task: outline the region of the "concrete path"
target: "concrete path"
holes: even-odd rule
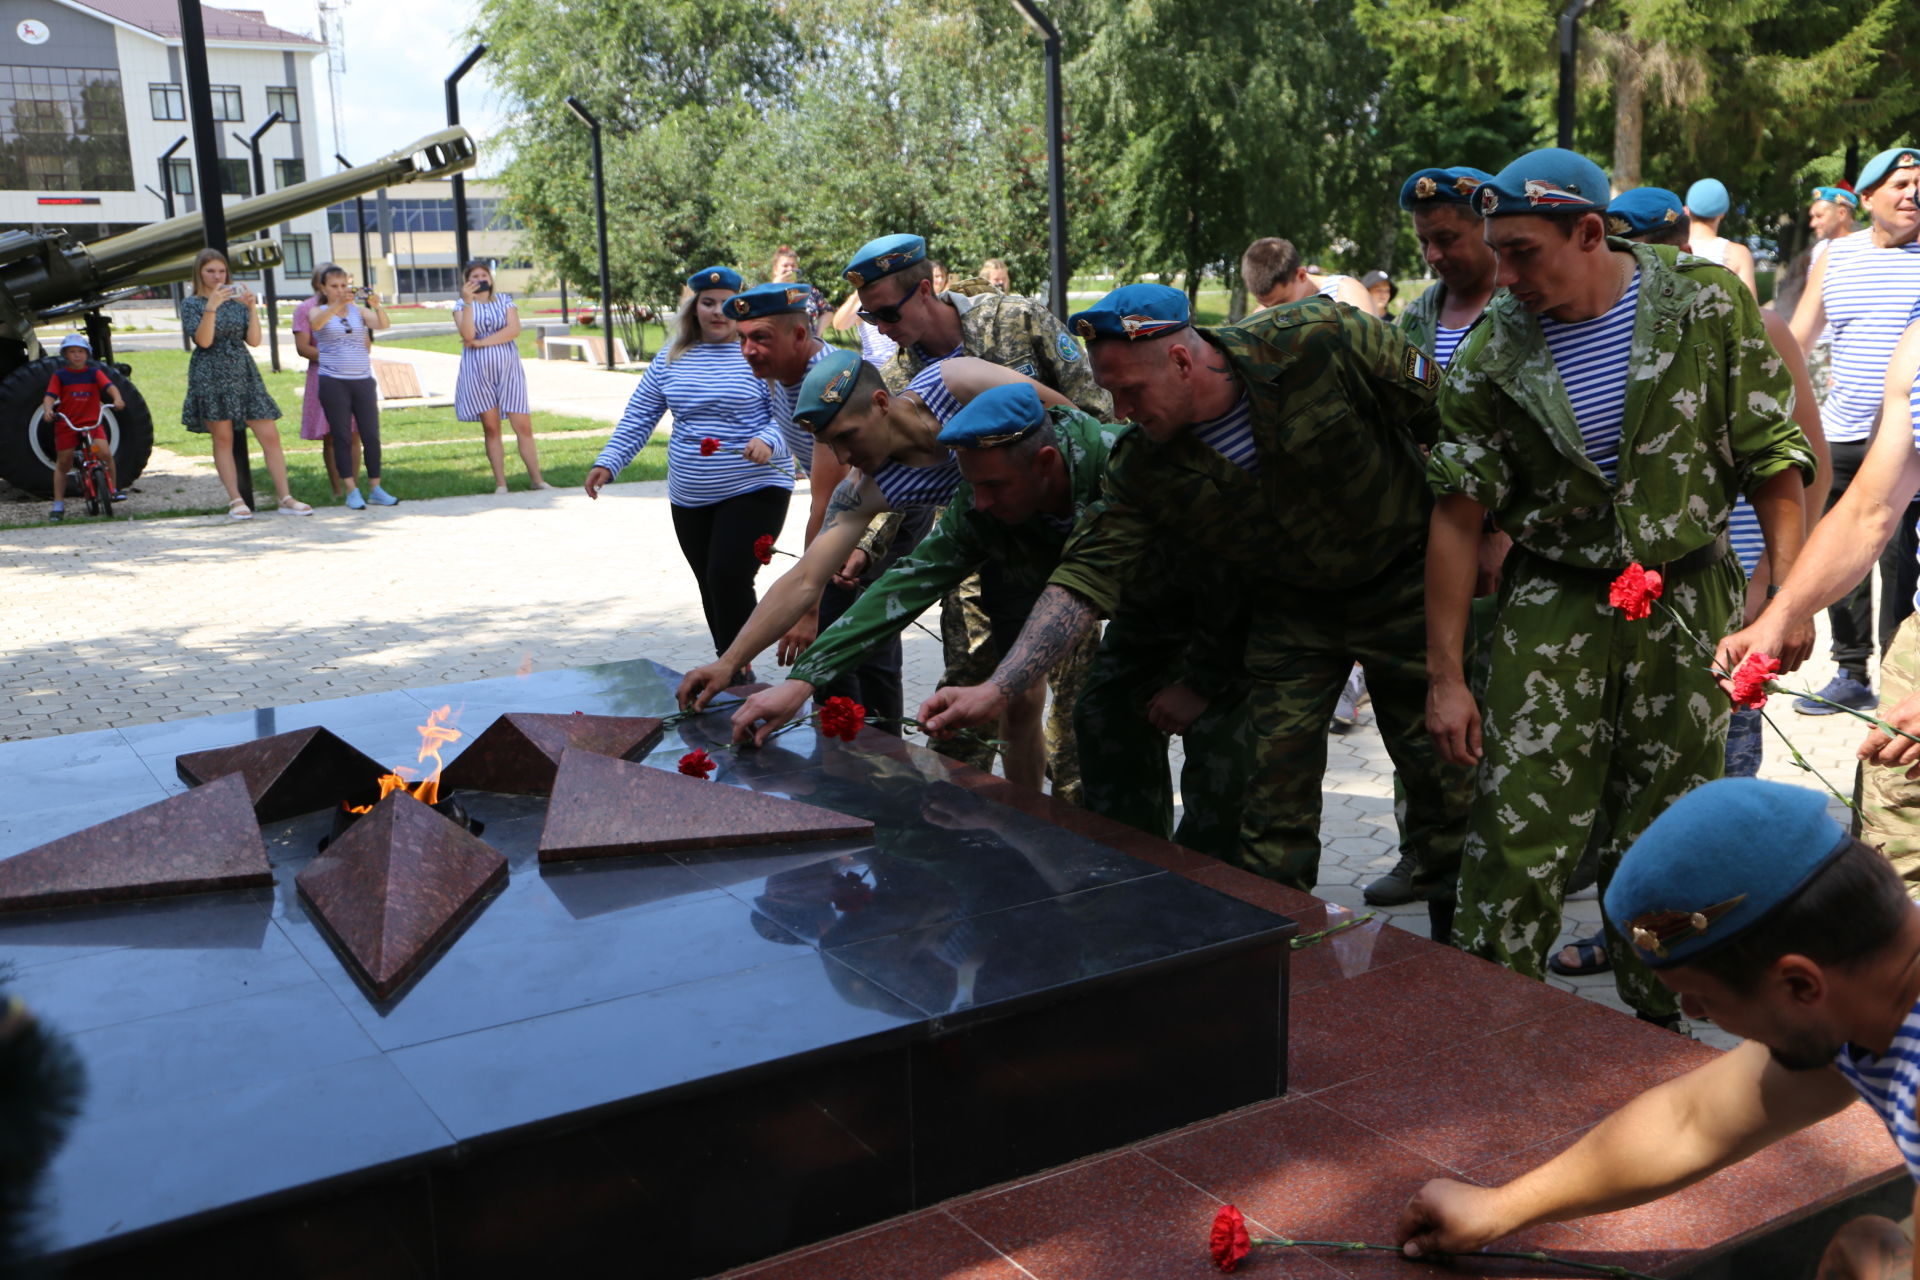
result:
[[[27,738],[644,656],[684,669],[712,655],[694,585],[674,541],[664,482],[614,485],[596,502],[573,490],[422,501],[358,513],[332,507],[305,519],[265,514],[246,524],[205,517],[0,530],[0,740]],[[1362,910],[1361,887],[1396,861],[1390,763],[1367,712],[1358,729],[1330,738],[1323,827],[1325,849],[1318,893]],[[1777,717],[1816,766],[1843,791],[1850,788],[1860,724],[1848,717],[1806,718],[1776,701]],[[904,631],[909,712],[934,687],[942,666],[938,643],[923,631]],[[1770,735],[1764,776],[1811,785]],[[1570,905],[1570,931],[1587,932],[1599,918],[1591,895]],[[1612,981],[1601,977],[1558,984],[1613,1005]],[[798,551],[805,506],[797,495],[779,545]],[[1395,923],[1424,933],[1424,907],[1393,909]],[[1803,687],[1818,688],[1832,672],[1823,659],[1802,674]],[[781,674],[768,657],[757,666],[763,678]]]

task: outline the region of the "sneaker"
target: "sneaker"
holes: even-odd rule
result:
[[[357,510],[364,510],[367,505],[366,499],[357,487],[348,491],[344,504],[350,509]]]
[[[278,510],[284,513],[298,515],[310,515],[313,511],[313,507],[289,495],[278,500]]]
[[[1414,889],[1413,880],[1418,867],[1411,855],[1403,855],[1391,870],[1365,886],[1363,890],[1363,900],[1370,906],[1398,906],[1413,903],[1423,896]]]
[[[1342,732],[1353,727],[1356,721],[1358,703],[1365,694],[1364,671],[1356,664],[1351,671],[1333,714],[1332,725],[1335,730]]]
[[[51,521],[63,521],[66,513],[63,505],[53,506],[48,516]]]
[[[111,501],[115,503],[124,502],[128,500],[128,496],[125,491],[111,493]]]
[[[1824,702],[1805,697],[1794,700],[1793,708],[1798,714],[1820,716],[1835,714],[1843,707],[1870,712],[1877,704],[1877,698],[1864,680],[1856,679],[1852,672],[1842,669],[1817,694]]]
[[[367,500],[375,505],[388,506],[397,505],[400,500],[386,492],[383,488],[375,484],[368,493]]]

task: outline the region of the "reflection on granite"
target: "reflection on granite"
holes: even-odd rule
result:
[[[871,833],[874,824],[810,805],[714,784],[702,779],[570,748],[562,757],[540,843],[540,858],[547,862],[631,854],[859,837]]]
[[[646,748],[660,735],[662,721],[656,717],[617,717],[583,714],[505,713],[460,752],[442,775],[442,792],[465,789],[543,796],[551,791],[562,754],[569,748],[611,757],[623,757]]]
[[[206,786],[141,808],[0,861],[0,913],[271,885],[272,876],[244,782],[234,774]]]
[[[389,998],[507,875],[507,861],[475,836],[402,790],[387,795],[296,876],[297,888],[344,959],[378,999]]]
[[[322,727],[297,730],[234,746],[179,755],[175,765],[181,779],[193,787],[236,772],[243,776],[259,822],[270,822],[321,809],[370,802],[378,795],[378,779],[389,770]]]

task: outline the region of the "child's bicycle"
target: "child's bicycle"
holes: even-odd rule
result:
[[[64,414],[56,412],[53,417],[73,431],[82,442],[76,453],[73,474],[79,478],[81,495],[85,500],[87,514],[102,516],[109,519],[113,518],[113,494],[107,462],[107,437],[104,425],[97,422],[90,428],[78,428]]]

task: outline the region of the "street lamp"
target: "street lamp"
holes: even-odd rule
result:
[[[1568,0],[1558,20],[1559,75],[1558,96],[1558,147],[1573,150],[1574,142],[1575,99],[1577,52],[1577,25],[1580,18],[1591,5],[1592,0]]]
[[[172,157],[190,140],[184,134],[162,154],[159,161],[162,186],[160,195],[166,218],[171,221],[176,215],[171,165]],[[179,311],[183,288],[178,281],[169,286],[169,293],[175,308],[176,323],[179,319]],[[183,326],[181,336],[183,350],[191,350],[191,342]]]
[[[358,231],[358,244],[363,278],[362,283],[370,287],[374,284],[372,265],[370,261],[367,222],[363,194],[356,193],[354,198],[355,214]],[[352,169],[352,164],[343,156],[336,152],[335,159],[345,169]],[[397,291],[394,302],[398,303]]]
[[[1048,141],[1051,308],[1063,323],[1068,314],[1067,291],[1066,211],[1064,198],[1063,115],[1061,91],[1061,38],[1058,29],[1037,7],[1033,0],[1012,0],[1025,20],[1043,40],[1046,74],[1046,110]]]
[[[609,273],[601,127],[598,121],[578,98],[570,95],[565,100],[565,106],[590,129],[592,153],[594,194],[596,209],[599,267],[599,303],[603,325],[606,366],[610,371],[615,368]]]
[[[283,113],[276,110],[249,136],[242,136],[236,131],[231,135],[251,152],[252,170],[256,195],[265,196],[266,188],[260,142],[263,135],[274,125],[284,119]],[[274,267],[268,266],[263,270],[271,366],[276,373],[281,371],[277,326],[277,298]],[[268,239],[271,235],[270,228],[263,228],[257,238]]]
[[[463,173],[456,172],[452,178],[452,193],[455,224],[455,254],[457,267],[462,273],[469,258],[469,247],[466,198]],[[451,127],[459,124],[458,82],[487,51],[488,46],[483,43],[476,46],[446,79],[445,88],[447,124]]]

